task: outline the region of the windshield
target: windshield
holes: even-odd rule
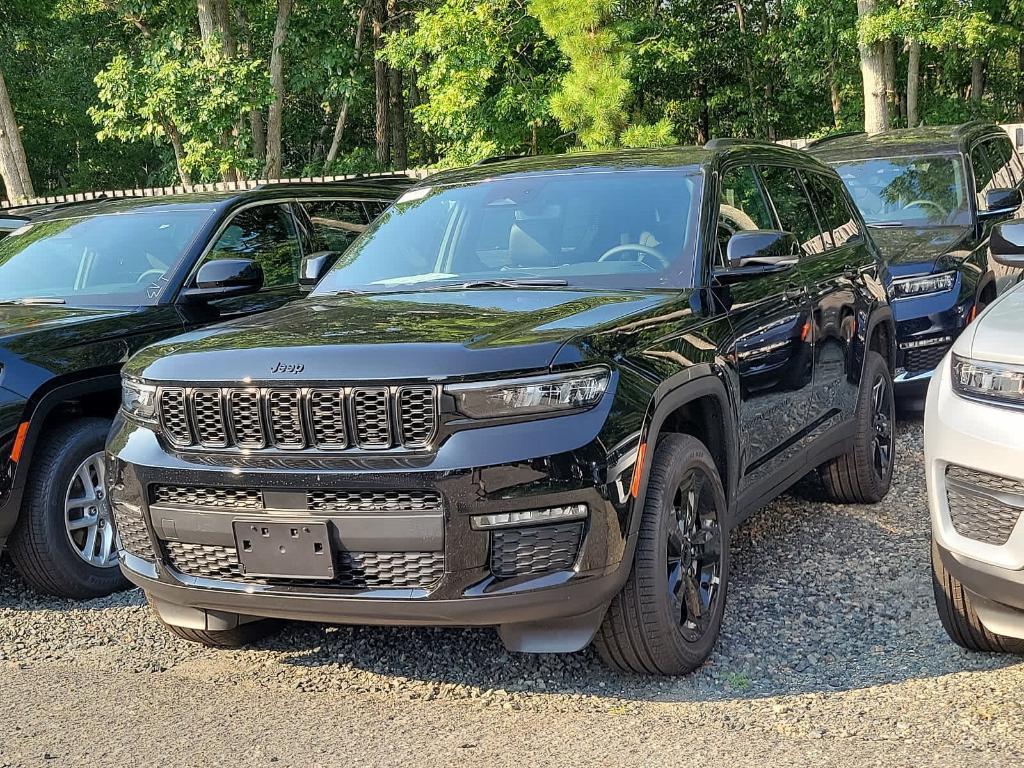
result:
[[[156,303],[166,287],[169,276],[211,212],[207,210],[164,210],[105,214],[30,223],[0,240],[0,301],[43,300],[85,306],[136,306]]]
[[[411,191],[385,212],[371,229],[354,242],[316,289],[314,296],[349,290],[380,292],[453,286],[480,287],[511,284],[620,288],[685,287],[692,285],[693,235],[699,204],[700,175],[657,171],[612,171],[523,176],[463,185],[430,187]]]
[[[958,155],[933,155],[912,157],[876,158],[833,164],[869,225],[920,227],[957,225],[969,225],[970,221],[963,165]]]

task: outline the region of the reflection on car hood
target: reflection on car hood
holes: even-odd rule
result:
[[[956,352],[978,360],[1020,365],[1024,365],[1024,346],[1021,342],[1024,325],[1024,284],[1020,284],[1000,297],[968,328],[972,333],[973,339],[966,339],[964,345],[957,344]],[[967,343],[970,347],[964,348]]]
[[[968,251],[962,247],[972,230],[968,227],[936,227],[924,228],[902,227],[871,228],[871,235],[881,251],[894,277],[926,273],[942,268],[941,260],[959,261],[968,256]]]
[[[276,311],[195,332],[146,348],[131,360],[126,371],[158,381],[205,381],[229,383],[249,379],[256,381],[378,381],[389,378],[436,379],[548,368],[562,344],[575,336],[679,298],[679,292],[635,292],[582,290],[524,290],[520,288],[466,291],[452,290],[307,298]]]
[[[0,305],[0,346],[15,347],[29,343],[34,349],[56,346],[68,346],[83,333],[83,327],[107,323],[123,332],[123,324],[111,323],[133,313],[132,309],[77,308],[50,304],[30,304],[26,305]]]

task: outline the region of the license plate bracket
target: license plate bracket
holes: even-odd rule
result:
[[[232,522],[239,562],[246,576],[285,579],[322,580],[335,579],[334,560],[328,525],[324,522],[294,521],[241,520]]]

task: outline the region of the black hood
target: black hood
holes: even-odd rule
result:
[[[47,348],[53,346],[67,346],[67,338],[81,335],[84,330],[83,326],[90,326],[108,324],[115,328],[120,326],[120,320],[134,311],[130,309],[77,308],[48,304],[0,305],[0,346],[18,345],[19,341],[30,337],[33,348]]]
[[[519,288],[460,291],[449,290],[309,298],[272,312],[187,334],[143,350],[130,361],[127,372],[157,381],[209,382],[270,381],[378,381],[390,378],[415,379],[457,378],[546,368],[566,341],[612,322],[679,298],[679,292],[657,292],[574,290],[532,290]]]
[[[880,250],[894,277],[943,270],[945,261],[951,264],[964,260],[970,253],[963,246],[972,233],[971,227],[937,227],[923,228],[901,227],[871,227],[871,235]]]

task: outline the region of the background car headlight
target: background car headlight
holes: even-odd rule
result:
[[[155,424],[157,420],[156,403],[157,387],[130,377],[122,377],[122,409],[130,417],[136,420],[150,424]]]
[[[516,379],[446,386],[447,393],[454,397],[457,409],[461,414],[475,419],[496,418],[588,408],[597,404],[607,389],[610,379],[610,371],[602,366],[572,372]]]
[[[936,274],[910,278],[898,279],[893,281],[893,288],[896,298],[908,298],[949,291],[953,288],[956,282],[956,272],[946,272]]]
[[[1024,407],[1024,368],[1004,365],[995,363],[976,361],[953,355],[951,368],[953,389],[957,393],[966,397],[989,400],[993,402]]]

